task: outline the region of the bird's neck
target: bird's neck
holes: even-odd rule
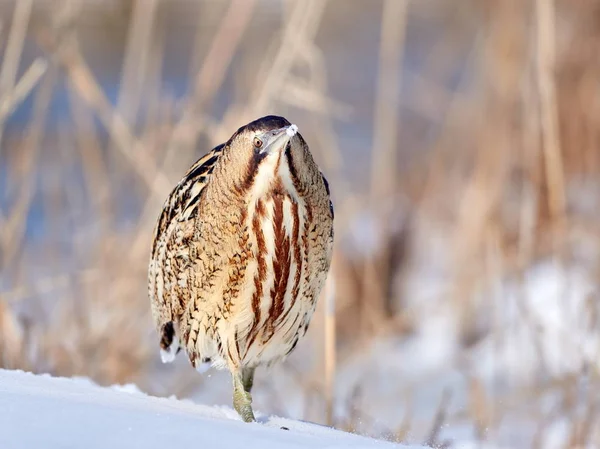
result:
[[[279,153],[267,156],[257,168],[258,169],[248,193],[248,198],[249,202],[255,202],[274,193],[288,195],[297,202],[299,198],[298,190],[294,182],[288,163],[289,162],[284,153]]]

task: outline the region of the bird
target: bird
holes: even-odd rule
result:
[[[233,407],[245,422],[255,421],[251,393],[256,367],[270,366],[285,359],[306,333],[331,265],[334,236],[334,211],[328,182],[313,157],[297,126],[280,116],[267,115],[242,126],[224,143],[217,146],[194,163],[168,196],[155,226],[148,272],[148,287],[152,316],[158,335],[162,362],[172,362],[182,349],[195,369],[208,366],[231,371],[233,385]]]

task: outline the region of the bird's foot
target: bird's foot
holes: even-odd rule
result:
[[[233,404],[234,408],[242,418],[244,422],[254,422],[255,419],[251,405],[252,399],[251,394],[247,392],[240,389],[238,389],[234,391],[233,400]]]

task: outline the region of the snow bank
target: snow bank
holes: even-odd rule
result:
[[[312,448],[377,448],[408,447],[349,434],[313,424],[257,414],[259,423],[244,424],[231,408],[202,406],[186,401],[147,396],[132,386],[109,388],[102,388],[84,379],[53,378],[47,375],[40,376],[18,371],[0,370],[0,449],[35,448],[54,449],[61,448],[114,449],[123,448],[162,449],[170,447],[269,449]]]

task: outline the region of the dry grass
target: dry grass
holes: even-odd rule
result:
[[[538,384],[506,388],[487,383],[477,372],[477,349],[490,342],[499,345],[512,330],[505,328],[507,282],[523,283],[527,273],[541,261],[554,260],[563,267],[579,267],[596,283],[600,272],[597,257],[581,253],[598,245],[598,175],[600,171],[600,102],[597,95],[600,1],[579,0],[576,7],[568,0],[452,0],[357,2],[307,0],[302,2],[228,1],[107,1],[64,0],[56,3],[22,0],[0,4],[0,365],[63,375],[87,375],[101,383],[136,382],[153,393],[191,395],[200,380],[181,368],[162,389],[155,381],[156,338],[150,325],[145,280],[151,230],[164,197],[192,161],[250,119],[273,111],[295,118],[331,182],[336,206],[336,247],[333,274],[310,334],[319,358],[302,372],[291,360],[284,370],[305,399],[305,416],[352,430],[381,434],[362,402],[369,375],[345,398],[336,397],[335,378],[382,339],[414,336],[427,317],[407,289],[408,283],[427,284],[422,268],[442,264],[443,287],[431,301],[455,315],[459,349],[450,366],[464,377],[466,406],[458,411],[450,409],[455,392],[441,394],[421,434],[412,397],[389,398],[405,409],[404,417],[387,429],[398,440],[415,434],[438,448],[448,444],[441,427],[468,422],[479,441],[494,440],[509,420],[526,413],[537,428],[532,444],[542,448],[552,422],[565,418],[569,435],[568,448],[598,443],[597,399],[581,394],[598,386],[597,364],[588,362],[580,371],[551,376],[541,368]],[[545,338],[522,300],[517,305],[541,348]],[[588,302],[589,333],[598,333],[596,292]],[[286,400],[273,391],[272,403],[285,414]],[[64,97],[66,114],[57,113],[56,100]],[[436,251],[427,248],[434,238],[442,242]],[[542,404],[551,395],[554,399],[552,410]]]

